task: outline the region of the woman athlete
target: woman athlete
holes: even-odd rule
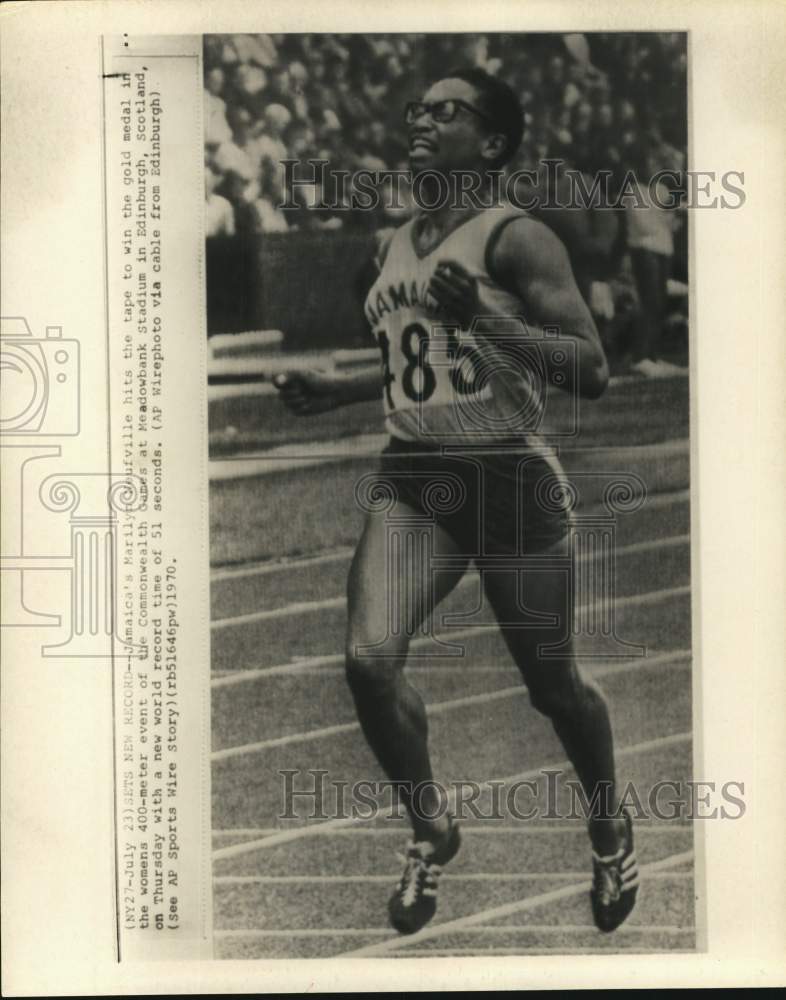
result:
[[[366,314],[382,353],[381,371],[341,374],[311,371],[292,372],[277,381],[283,402],[296,414],[312,414],[357,401],[382,398],[390,440],[382,455],[378,483],[395,501],[396,523],[429,524],[429,544],[391,544],[388,512],[370,509],[349,573],[346,672],[362,731],[385,773],[396,784],[414,829],[403,875],[389,902],[390,923],[403,934],[418,931],[435,913],[438,875],[460,846],[458,823],[446,809],[433,782],[423,701],[404,673],[411,636],[460,580],[472,559],[478,567],[486,596],[536,709],[550,719],[593,809],[588,821],[593,863],[591,902],[596,925],[605,932],[616,928],[633,908],[639,882],[630,819],[616,797],[612,732],[605,697],[578,669],[566,628],[571,583],[563,571],[537,573],[538,617],[522,605],[517,572],[501,572],[506,557],[564,554],[568,516],[538,502],[537,482],[562,472],[532,434],[516,432],[516,416],[531,411],[532,379],[510,373],[522,316],[530,324],[554,326],[576,346],[576,366],[556,371],[549,355],[544,376],[565,391],[594,399],[607,387],[608,367],[593,320],[577,288],[564,246],[544,224],[509,206],[486,207],[494,173],[514,155],[522,137],[522,110],[510,87],[479,69],[455,71],[432,85],[421,100],[407,105],[410,165],[421,194],[419,213],[379,245],[377,278],[366,300]],[[445,186],[460,192],[474,176],[476,197],[452,204],[439,197]],[[542,656],[542,647],[560,642],[561,655]],[[507,340],[492,334],[498,322],[507,323]],[[434,504],[434,485],[448,491]],[[439,573],[428,563],[439,556]]]

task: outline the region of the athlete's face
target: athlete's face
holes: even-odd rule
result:
[[[446,172],[452,170],[482,168],[497,156],[504,143],[504,137],[494,132],[486,119],[475,87],[465,80],[448,78],[437,82],[423,95],[422,104],[432,105],[445,101],[461,101],[450,122],[435,120],[440,116],[438,112],[426,110],[409,123],[409,159],[412,172],[417,173],[427,170]]]

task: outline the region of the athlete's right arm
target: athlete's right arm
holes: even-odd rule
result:
[[[318,370],[299,370],[277,375],[272,382],[280,393],[282,401],[294,413],[301,415],[317,414],[358,402],[381,399],[383,386],[382,373],[378,364],[347,373]]]

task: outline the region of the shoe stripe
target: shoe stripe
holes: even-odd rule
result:
[[[429,860],[434,852],[434,846],[429,842],[411,842],[407,846],[407,856],[397,855],[399,860],[405,862],[405,870],[400,880],[395,894],[402,909],[416,912],[420,903],[424,897],[434,898],[437,896],[438,882],[443,870],[443,865]],[[457,835],[457,824],[452,824],[451,836],[455,839]]]
[[[583,880],[570,885],[524,897],[507,903],[476,910],[461,917],[445,920],[408,937],[395,936],[379,942],[372,942],[342,953],[340,957],[380,955],[390,951],[406,948],[413,944],[484,925],[521,913],[530,912],[541,907],[547,903],[560,902],[583,894],[587,888],[587,882]],[[676,866],[695,860],[692,849],[662,858],[654,862],[648,862],[642,869],[647,875],[668,869],[673,870]]]
[[[631,853],[622,863],[622,868],[623,872],[636,865],[637,863],[635,852],[631,852]]]
[[[592,854],[593,860],[602,865],[607,866],[619,862],[623,855],[622,848],[614,854],[602,856],[593,850]]]

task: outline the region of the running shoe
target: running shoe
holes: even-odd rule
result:
[[[460,846],[459,825],[451,820],[450,830],[442,840],[435,844],[428,841],[412,842],[408,844],[406,856],[398,855],[405,865],[403,873],[396,889],[389,900],[388,909],[391,926],[401,934],[411,934],[417,932],[431,920],[436,912],[438,883],[444,865],[454,857]]]
[[[594,921],[599,930],[606,933],[613,931],[628,917],[635,904],[639,883],[639,873],[633,841],[632,819],[629,813],[625,810],[624,815],[626,826],[625,841],[615,854],[603,857],[593,851],[593,880],[590,896]]]

